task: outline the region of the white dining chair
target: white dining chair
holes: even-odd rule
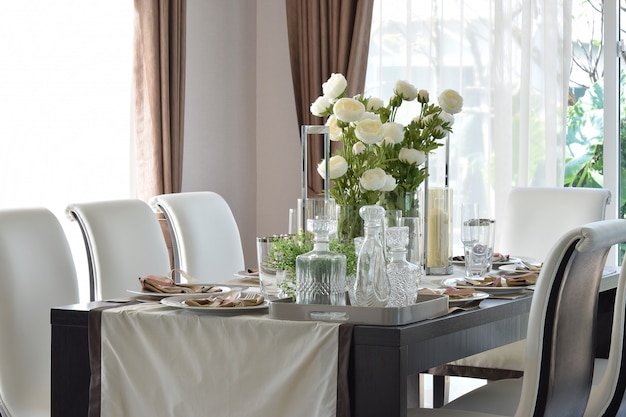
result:
[[[605,189],[553,187],[519,187],[512,190],[507,200],[506,212],[498,223],[502,229],[498,251],[517,257],[527,258],[537,262],[542,262],[555,241],[572,228],[588,223],[605,219],[606,208],[611,198],[610,191]],[[447,376],[456,376],[478,378],[490,381],[506,378],[523,376],[525,340],[517,342],[461,359],[429,370],[434,375],[435,395],[434,402],[439,405],[445,402],[447,394]]]
[[[78,303],[79,299],[76,272],[70,248],[63,230],[56,216],[45,208],[0,209],[0,414],[4,417],[50,417],[51,373],[51,341],[50,308]]]
[[[244,257],[239,230],[233,214],[227,202],[218,193],[206,191],[207,192],[190,192],[158,195],[151,199],[151,205],[163,213],[169,225],[172,241],[175,268],[184,271],[195,279],[201,282],[221,282],[232,278],[233,274],[244,269]]]
[[[548,253],[553,243],[562,235],[573,228],[587,223],[605,219],[606,206],[610,203],[611,195],[610,190],[594,188],[553,187],[520,187],[512,189],[507,199],[506,210],[498,224],[502,228],[499,237],[498,251],[516,257],[527,258],[540,263]]]
[[[586,410],[591,393],[595,356],[596,311],[598,303],[597,295],[606,258],[611,246],[626,242],[626,219],[595,222],[573,229],[557,241],[546,258],[532,300],[527,330],[526,357],[523,378],[494,382],[462,396],[439,409],[410,409],[408,415],[437,417],[490,416],[561,416],[565,417],[582,416]],[[508,384],[519,384],[519,396],[506,395],[502,389]],[[470,400],[478,392],[488,392],[489,396],[481,396],[482,404]]]
[[[83,234],[90,274],[90,300],[105,300],[129,295],[127,290],[140,290],[139,277],[150,275],[167,276],[171,269],[169,254],[162,230],[154,213],[148,204],[138,199],[115,200],[69,204],[66,210],[69,217],[77,222]]]

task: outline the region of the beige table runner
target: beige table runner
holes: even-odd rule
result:
[[[267,314],[228,317],[178,310],[151,303],[106,309],[102,312],[100,342],[100,413],[101,417],[144,416],[209,416],[222,417],[247,416],[264,417],[291,416],[332,417],[349,414],[349,404],[338,404],[338,396],[344,400],[348,388],[338,386],[338,379],[347,381],[347,357],[349,350],[349,337],[340,350],[340,325],[332,323],[281,321],[269,319]],[[345,360],[340,367],[338,358],[342,349]]]

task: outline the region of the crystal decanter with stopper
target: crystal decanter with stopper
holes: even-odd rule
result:
[[[383,245],[381,239],[381,233],[385,211],[380,205],[362,206],[359,212],[364,221],[364,239],[358,257],[356,279],[352,293],[354,299],[351,300],[351,304],[356,306],[385,307],[387,304],[389,296],[389,284],[386,272],[386,263]]]
[[[337,220],[325,218],[317,218],[307,220],[307,230],[313,234],[314,249],[310,252],[297,256],[296,261],[296,304],[318,304],[345,305],[346,279],[346,259],[345,255],[333,252],[329,248],[330,236],[337,232]]]
[[[389,261],[386,269],[390,287],[390,295],[387,307],[404,307],[415,303],[416,301],[420,269],[417,265],[410,263],[406,259],[409,231],[407,226],[401,227],[390,227],[385,230],[385,234]]]

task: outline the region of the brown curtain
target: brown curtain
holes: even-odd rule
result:
[[[343,73],[348,81],[348,97],[363,92],[365,81],[367,59],[374,0],[286,0],[287,21],[290,55],[296,108],[299,125],[316,125],[323,124],[324,120],[311,114],[309,110],[311,103],[322,93],[321,86],[332,73]],[[323,182],[315,170],[323,155],[323,142],[319,140],[309,140],[308,159],[309,196],[319,195],[323,188]]]
[[[135,0],[134,69],[134,119],[137,171],[137,193],[139,198],[147,201],[152,196],[164,193],[180,192],[182,184],[182,164],[184,109],[185,69],[186,0]]]

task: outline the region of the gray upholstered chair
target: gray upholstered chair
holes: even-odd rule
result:
[[[90,296],[92,300],[104,300],[128,295],[127,290],[140,289],[138,277],[149,275],[167,276],[171,269],[169,254],[162,230],[154,213],[148,204],[138,199],[116,200],[70,204],[66,210],[70,218],[77,221],[82,232],[85,244],[90,274]]]
[[[59,221],[49,210],[41,208],[0,210],[0,415],[8,417],[41,417],[50,416],[51,374],[51,337],[50,308],[78,303],[79,299],[75,267],[69,245]]]
[[[163,213],[168,223],[172,239],[172,246],[174,254],[174,266],[201,282],[222,282],[232,278],[233,274],[244,270],[244,258],[240,234],[236,221],[228,204],[218,193],[208,192],[191,192],[160,195],[152,198],[151,205]]]
[[[607,254],[612,246],[626,241],[626,220],[607,220],[588,224],[570,231],[557,241],[546,258],[533,296],[528,325],[523,378],[498,381],[483,386],[438,409],[409,410],[408,416],[481,416],[556,416],[571,417],[584,415],[592,390],[592,381],[595,363],[595,318],[597,306],[597,295]],[[519,386],[517,394],[505,394],[516,390],[509,390],[510,385]]]

